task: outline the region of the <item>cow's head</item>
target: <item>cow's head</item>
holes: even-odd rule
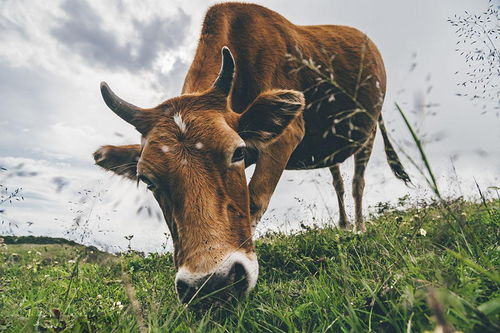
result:
[[[108,107],[120,117],[134,126],[142,135],[141,145],[123,146],[103,146],[94,153],[95,162],[102,167],[132,179],[144,182],[154,195],[162,210],[174,242],[174,260],[177,271],[175,283],[181,301],[188,302],[196,295],[206,295],[222,290],[217,295],[241,295],[254,288],[258,275],[258,264],[252,239],[252,230],[249,209],[249,194],[245,174],[245,150],[250,146],[254,149],[261,150],[282,132],[304,108],[304,98],[302,93],[289,90],[273,90],[262,93],[241,115],[232,111],[228,101],[234,74],[234,60],[229,49],[225,47],[222,52],[222,66],[218,77],[211,88],[201,93],[184,95],[170,99],[151,109],[143,109],[130,104],[117,97],[105,83],[101,83],[101,93]]]

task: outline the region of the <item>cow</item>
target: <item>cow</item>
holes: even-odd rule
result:
[[[167,100],[152,108],[140,108],[120,99],[103,81],[100,88],[105,103],[114,113],[133,126],[143,136],[140,144],[120,146],[104,145],[94,153],[96,164],[119,175],[145,183],[156,199],[162,211],[173,240],[176,273],[175,286],[181,303],[190,303],[195,296],[204,296],[208,299],[240,298],[255,287],[258,275],[258,263],[252,236],[257,223],[265,212],[280,177],[285,169],[292,170],[327,168],[331,171],[339,205],[339,227],[350,228],[344,206],[344,187],[339,165],[349,157],[354,155],[353,191],[356,229],[363,230],[362,201],[365,169],[371,153],[377,127],[381,130],[387,156],[391,168],[396,176],[406,182],[410,180],[388,138],[381,113],[386,87],[386,74],[381,56],[374,43],[363,33],[351,27],[336,25],[299,26],[292,23],[276,12],[256,4],[222,3],[210,7],[205,16],[197,48],[183,85],[181,95]],[[256,168],[248,184],[244,169],[253,164]],[[330,83],[318,78],[328,67]]]

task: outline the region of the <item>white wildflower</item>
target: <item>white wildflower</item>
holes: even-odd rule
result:
[[[119,308],[117,309],[122,310],[124,307],[120,301],[115,302],[113,304],[113,308]]]
[[[422,236],[426,236],[427,232],[425,229],[421,228],[420,227],[419,234]]]

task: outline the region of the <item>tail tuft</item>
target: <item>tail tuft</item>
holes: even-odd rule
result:
[[[383,139],[387,160],[392,171],[395,176],[399,179],[403,181],[407,186],[412,184],[411,180],[409,176],[406,172],[395,150],[388,137],[387,132],[383,120],[382,116],[381,114],[378,121],[381,132]]]

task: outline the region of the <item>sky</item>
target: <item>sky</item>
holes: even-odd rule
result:
[[[171,248],[166,225],[153,198],[142,185],[136,185],[98,169],[91,155],[100,145],[139,143],[140,137],[135,130],[107,109],[100,96],[99,82],[106,81],[119,96],[136,105],[150,107],[179,94],[189,65],[193,58],[204,14],[213,1],[62,1],[39,2],[18,0],[2,0],[0,5],[0,180],[2,195],[19,187],[24,200],[1,203],[0,208],[0,234],[45,235],[70,238],[111,251],[125,250],[128,246],[141,251],[163,251]],[[497,101],[482,103],[457,95],[472,92],[456,85],[465,79],[468,67],[462,54],[456,51],[459,37],[447,19],[465,12],[480,14],[488,8],[488,0],[428,0],[412,1],[390,0],[316,0],[302,1],[271,0],[255,2],[274,10],[298,25],[331,24],[350,25],[362,30],[376,43],[384,59],[388,77],[388,89],[383,112],[392,140],[413,158],[417,156],[407,131],[394,107],[396,101],[406,111],[422,137],[439,184],[446,195],[477,197],[475,181],[492,196],[491,186],[499,186],[500,166],[500,124]],[[330,224],[339,217],[329,171],[323,170],[285,171],[268,210],[258,228],[258,235],[270,230],[297,231],[301,224]],[[415,188],[408,188],[393,177],[385,160],[381,138],[377,137],[366,177],[365,214],[373,213],[378,202],[394,202],[406,194],[414,200],[429,199],[432,195],[418,171],[405,157],[403,162],[414,179]],[[341,168],[349,190],[353,166],[349,159]],[[348,190],[348,214],[353,217],[352,201]],[[134,235],[130,242],[124,238],[129,235]]]

